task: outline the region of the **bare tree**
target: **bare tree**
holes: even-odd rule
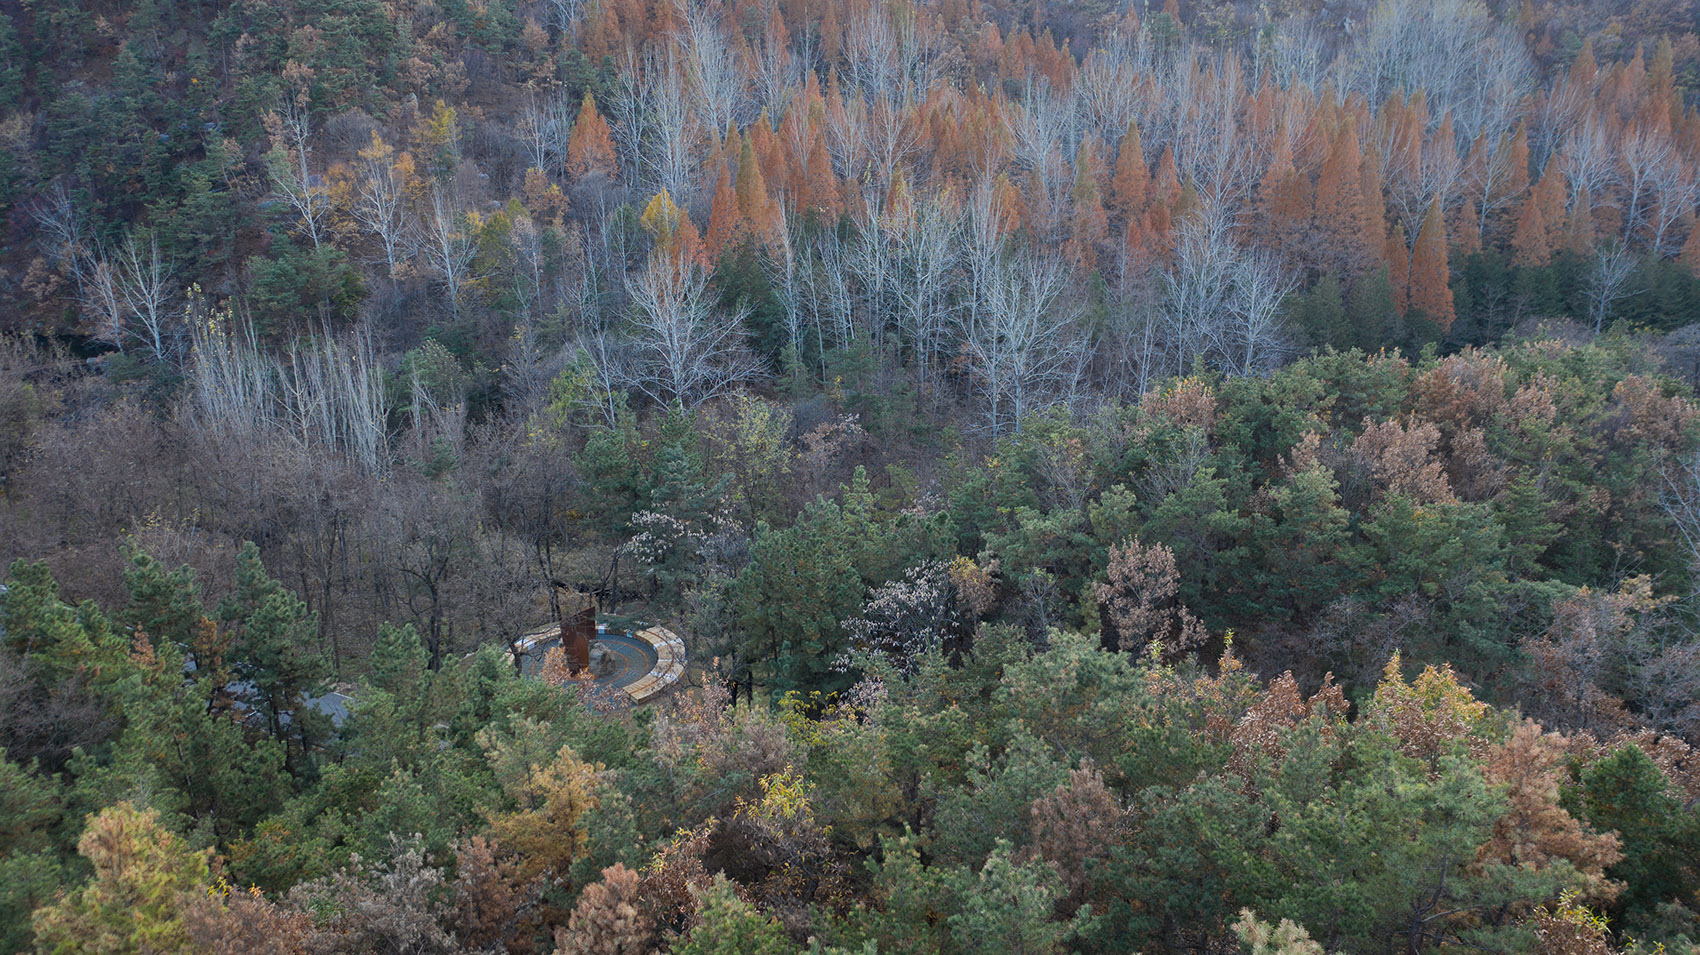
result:
[[[1505,131],[1495,136],[1489,135],[1483,141],[1483,150],[1468,167],[1464,178],[1466,194],[1475,206],[1477,213],[1477,230],[1485,230],[1494,213],[1509,206],[1519,198],[1510,187],[1518,173],[1516,166],[1516,151],[1512,147],[1514,138],[1512,133]]]
[[[317,251],[328,234],[332,200],[321,178],[310,170],[310,131],[309,110],[293,98],[286,97],[281,112],[273,111],[265,114],[263,121],[271,141],[271,148],[265,158],[265,165],[273,186],[275,197],[293,209],[300,221],[301,227]]]
[[[1657,256],[1664,256],[1673,251],[1674,231],[1682,220],[1693,212],[1700,199],[1700,162],[1686,161],[1679,155],[1673,152],[1666,161],[1657,165],[1652,172],[1653,207],[1650,218],[1649,252]]]
[[[559,96],[540,100],[535,91],[531,91],[522,109],[517,129],[525,146],[530,167],[542,170],[558,169],[564,160],[572,116],[567,113],[565,100]]]
[[[846,31],[844,47],[845,77],[850,88],[867,97],[897,95],[899,75],[899,40],[884,5],[871,5],[866,15],[853,18]]]
[[[787,355],[785,371],[795,378],[802,372],[802,360],[807,340],[811,316],[803,275],[808,266],[800,257],[792,236],[786,234],[775,253],[769,260],[769,277],[775,296],[784,309]]]
[[[90,246],[82,217],[78,214],[64,183],[55,183],[30,209],[30,214],[40,227],[46,240],[44,244],[51,259],[64,267],[77,283],[79,290],[86,279],[87,252]]]
[[[917,152],[920,140],[919,130],[912,124],[906,121],[903,113],[890,98],[882,95],[874,100],[868,110],[867,141],[873,176],[871,187],[883,193],[889,188],[893,179]]]
[[[345,340],[334,338],[327,329],[317,340],[291,346],[289,366],[280,370],[284,418],[289,432],[302,447],[339,452],[368,473],[379,474],[388,466],[387,406],[382,372],[377,363],[369,328],[362,327]]]
[[[1042,80],[1026,84],[1020,109],[1011,110],[1010,129],[1014,143],[1014,157],[1026,169],[1041,169],[1057,154],[1073,154],[1075,125],[1073,96],[1069,93],[1054,91],[1048,82]]]
[[[1332,37],[1336,31],[1330,26],[1325,26],[1318,17],[1293,16],[1272,24],[1272,33],[1269,44],[1258,44],[1256,71],[1260,75],[1266,66],[1277,83],[1286,88],[1301,88],[1320,89],[1325,81],[1332,56],[1328,49]]]
[[[1681,163],[1668,134],[1661,129],[1638,127],[1624,137],[1621,149],[1623,196],[1623,242],[1632,242],[1638,233],[1652,218],[1652,206],[1660,180],[1671,165]]]
[[[921,204],[901,232],[901,250],[906,279],[898,284],[899,322],[912,350],[918,378],[923,388],[933,383],[935,357],[945,350],[947,335],[953,325],[953,308],[950,301],[951,281],[956,259],[957,225],[955,216],[937,197]]]
[[[83,254],[86,262],[82,270],[84,277],[79,299],[85,313],[95,319],[102,339],[114,345],[120,352],[124,351],[125,332],[124,328],[128,310],[119,267],[112,261],[91,251]]]
[[[119,267],[108,258],[100,244],[88,235],[87,228],[63,184],[56,184],[29,210],[45,235],[49,255],[65,268],[76,284],[76,298],[85,316],[95,323],[97,337],[123,351],[127,303],[124,298]]]
[[[476,251],[475,241],[465,230],[464,215],[457,207],[449,193],[449,189],[440,183],[432,182],[429,205],[425,212],[425,242],[422,248],[434,273],[444,284],[452,313],[458,316],[463,285],[470,279],[469,273]]]
[[[156,231],[147,230],[144,240],[139,240],[135,233],[131,232],[117,252],[116,279],[125,309],[139,320],[145,341],[157,361],[165,361],[174,344],[175,333],[167,327],[168,310],[178,291],[173,284],[173,265],[162,256]]]
[[[273,424],[277,368],[261,351],[251,325],[228,309],[216,310],[193,307],[202,300],[192,292],[188,324],[191,346],[187,375],[190,386],[190,410],[197,427],[210,433],[251,439],[268,432]]]
[[[685,51],[685,72],[696,107],[704,123],[720,135],[730,126],[745,119],[748,105],[746,82],[735,51],[724,32],[718,16],[708,5],[694,3],[686,12],[686,24],[680,42]]]
[[[753,56],[753,83],[757,108],[765,109],[774,117],[782,115],[795,92],[803,87],[804,62],[793,56],[783,37],[773,37],[765,31],[759,37]]]
[[[1241,105],[1248,99],[1244,76],[1236,58],[1229,58],[1208,70],[1196,59],[1189,59],[1184,74],[1185,88],[1175,93],[1178,120],[1173,146],[1178,166],[1183,175],[1190,173],[1201,196],[1226,209],[1233,209],[1250,196],[1257,169],[1257,158],[1240,116]]]
[[[353,210],[356,221],[366,230],[378,238],[383,248],[387,275],[394,280],[412,245],[405,208],[407,184],[404,180],[404,172],[395,166],[393,149],[374,134],[371,144],[359,151],[359,182]]]
[[[1073,397],[1086,357],[1086,338],[1075,325],[1077,310],[1061,300],[1070,276],[1067,264],[1058,254],[1025,250],[997,258],[989,280],[980,290],[984,298],[970,314],[965,333],[966,351],[979,383],[982,428],[994,437],[1019,428],[1025,415]]]
[[[704,130],[692,106],[692,94],[687,88],[687,66],[681,60],[678,44],[669,44],[665,50],[647,50],[640,65],[635,54],[629,54],[617,97],[613,101],[614,130],[625,162],[647,191],[666,190],[679,203],[688,204],[694,186],[693,175],[697,161],[694,146],[704,133],[721,134],[725,128]]]
[[[1617,178],[1616,157],[1604,128],[1597,118],[1590,116],[1584,123],[1575,129],[1559,148],[1557,155],[1560,169],[1564,175],[1574,202],[1597,202],[1607,198],[1609,191]]]
[[[1614,305],[1632,291],[1630,286],[1637,269],[1637,257],[1619,241],[1597,248],[1587,277],[1586,286],[1589,315],[1596,334],[1602,331]]]
[[[1093,50],[1083,65],[1075,87],[1084,122],[1106,142],[1116,142],[1137,116],[1138,103],[1144,82],[1141,72],[1128,55],[1126,45],[1117,37],[1107,42],[1111,45]]]
[[[883,347],[887,330],[895,325],[901,283],[895,246],[888,239],[887,230],[900,228],[897,222],[899,211],[884,209],[881,192],[869,189],[858,218],[861,234],[848,247],[850,264],[855,275],[861,326],[852,331],[852,341],[856,333],[863,333],[876,348]]]
[[[1451,114],[1462,139],[1471,142],[1481,131],[1503,130],[1534,83],[1535,69],[1515,25],[1497,22],[1480,0],[1388,0],[1378,4],[1354,39],[1350,56],[1340,60],[1337,87],[1362,94],[1369,103],[1380,103],[1394,90],[1424,90],[1432,116]]]
[[[721,313],[714,308],[702,270],[692,267],[679,267],[662,256],[653,256],[647,266],[632,279],[630,290],[635,307],[632,324],[637,355],[634,384],[659,402],[677,400],[692,408],[760,374],[761,364],[745,343],[746,308]]]
[[[1284,308],[1286,300],[1299,286],[1298,276],[1270,253],[1260,250],[1246,252],[1235,259],[1230,273],[1231,289],[1226,304],[1229,318],[1220,348],[1222,364],[1234,373],[1250,375],[1272,371],[1286,354],[1289,344],[1285,334]]]
[[[1226,225],[1217,214],[1205,214],[1186,222],[1179,230],[1173,267],[1164,275],[1164,331],[1176,375],[1186,374],[1195,358],[1209,358],[1214,345],[1227,337],[1223,324],[1229,312],[1228,302],[1233,285],[1238,251],[1227,234]]]
[[[565,361],[583,360],[590,373],[590,386],[599,415],[609,428],[616,427],[624,404],[625,389],[641,377],[633,343],[605,333],[588,333],[580,336],[564,350]]]
[[[773,281],[776,292],[785,308],[789,343],[800,359],[806,341],[812,339],[819,359],[824,362],[828,348],[845,345],[854,338],[855,328],[851,274],[842,240],[831,230],[814,237],[811,244],[789,236],[774,258]]]
[[[572,34],[582,18],[585,4],[584,0],[547,0],[546,5],[548,25],[563,34]]]

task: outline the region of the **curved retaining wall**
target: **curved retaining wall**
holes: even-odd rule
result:
[[[682,640],[670,630],[656,625],[630,633],[631,637],[647,642],[656,654],[657,662],[650,672],[624,688],[636,704],[647,702],[667,690],[683,676],[686,659],[686,651]],[[530,652],[540,643],[560,638],[559,624],[548,624],[529,632],[517,642],[521,652]]]
[[[637,631],[631,635],[648,643],[656,653],[657,663],[650,673],[626,687],[626,692],[638,703],[646,702],[668,689],[682,677],[685,668],[686,652],[682,640],[670,630],[656,626]]]

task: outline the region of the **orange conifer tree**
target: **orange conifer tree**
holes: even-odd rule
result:
[[[1566,216],[1560,243],[1564,249],[1579,254],[1584,254],[1593,248],[1595,228],[1592,215],[1593,200],[1587,189],[1581,189],[1573,196],[1569,211]]]
[[[1309,190],[1308,178],[1300,174],[1294,166],[1291,150],[1285,137],[1280,137],[1275,154],[1259,186],[1256,208],[1260,239],[1268,247],[1278,249],[1287,256],[1296,256],[1301,250],[1301,236],[1308,222],[1313,203]]]
[[[1456,210],[1451,231],[1454,236],[1458,251],[1465,256],[1481,251],[1481,234],[1479,220],[1475,204],[1467,197]]]
[[[717,258],[737,243],[746,230],[728,170],[722,164],[716,189],[711,202],[710,216],[705,241],[706,252],[710,257]]]
[[[597,109],[593,95],[587,91],[584,96],[568,142],[567,159],[567,173],[574,178],[581,178],[593,173],[601,173],[612,178],[616,172],[616,157],[610,128]]]
[[[752,237],[758,242],[769,243],[776,241],[783,226],[782,213],[776,201],[769,195],[763,173],[750,136],[746,135],[742,140],[738,160],[738,170],[734,189],[738,210]]]
[[[1453,296],[1449,286],[1449,272],[1444,222],[1438,198],[1431,202],[1411,253],[1409,279],[1409,308],[1435,323],[1443,333],[1449,330],[1455,317]]]
[[[1512,239],[1514,264],[1525,267],[1538,267],[1546,264],[1553,254],[1555,235],[1561,232],[1564,222],[1563,194],[1564,190],[1562,175],[1555,165],[1546,172],[1532,190],[1519,211]]]
[[[1150,192],[1150,176],[1144,156],[1140,131],[1136,123],[1130,122],[1121,144],[1111,185],[1109,205],[1119,219],[1130,223],[1143,212]]]
[[[1091,171],[1095,160],[1090,142],[1082,148],[1076,164],[1076,174],[1071,196],[1074,206],[1074,213],[1070,225],[1070,241],[1076,262],[1083,270],[1090,271],[1098,267],[1098,249],[1107,243],[1109,235],[1106,214],[1101,201],[1098,184]]]
[[[1182,191],[1175,160],[1171,148],[1165,147],[1158,163],[1157,170],[1153,178],[1149,197],[1150,205],[1160,205],[1171,211],[1174,204],[1180,197]]]
[[[1679,254],[1679,261],[1686,266],[1693,275],[1700,278],[1700,221],[1697,221],[1691,229],[1686,241]]]
[[[1322,269],[1345,275],[1355,274],[1367,265],[1364,252],[1378,247],[1383,231],[1379,226],[1367,236],[1364,231],[1368,222],[1362,176],[1363,156],[1354,121],[1350,116],[1345,116],[1331,143],[1319,175],[1311,230],[1316,239],[1315,255]]]
[[[824,134],[818,128],[811,136],[803,191],[806,195],[807,208],[814,209],[826,221],[833,221],[843,209],[840,187],[832,168]]]

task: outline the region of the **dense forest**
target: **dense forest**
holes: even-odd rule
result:
[[[1700,5],[1694,0],[1032,0],[0,0],[0,846],[0,952],[239,954],[964,953],[1691,955],[1700,951]],[[689,648],[685,680],[646,706],[565,675],[557,657],[522,676],[514,648],[577,590],[615,620],[665,623]]]

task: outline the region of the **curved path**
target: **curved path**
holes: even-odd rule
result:
[[[597,639],[613,656],[616,664],[612,672],[594,680],[597,685],[625,691],[637,703],[647,702],[666,690],[683,675],[686,653],[681,639],[671,631],[660,627],[649,627],[629,633],[607,630],[599,626]],[[522,672],[531,673],[540,665],[543,652],[560,642],[559,624],[549,624],[529,632],[518,643]]]
[[[656,626],[637,631],[634,635],[648,644],[656,655],[656,662],[651,671],[639,680],[625,688],[636,702],[646,702],[668,689],[682,677],[685,668],[686,651],[682,640],[670,630]]]

